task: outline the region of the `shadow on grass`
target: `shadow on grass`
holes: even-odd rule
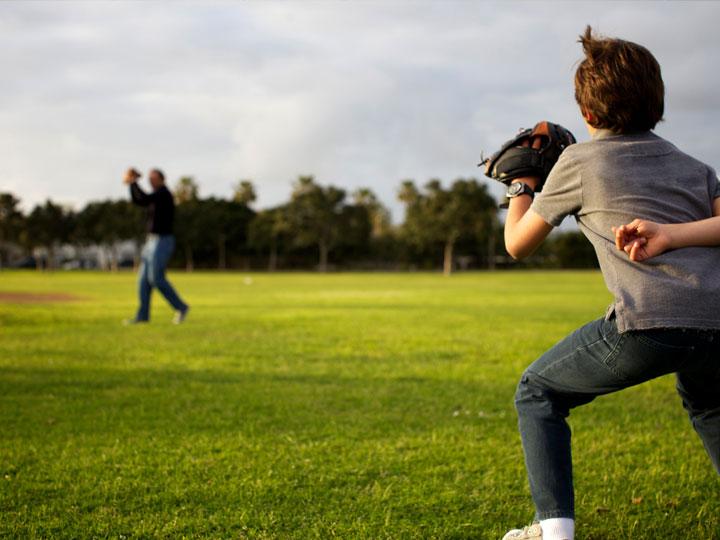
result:
[[[8,436],[52,438],[63,433],[111,433],[156,431],[176,434],[233,432],[265,436],[291,433],[298,437],[313,439],[334,436],[365,439],[416,433],[449,426],[478,424],[483,425],[500,420],[512,427],[512,387],[488,382],[467,382],[417,377],[384,378],[282,373],[251,373],[232,371],[159,369],[73,368],[5,368],[0,374],[1,427]]]

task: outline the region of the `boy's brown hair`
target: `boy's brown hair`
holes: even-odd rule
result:
[[[592,126],[601,129],[608,129],[616,133],[629,133],[651,130],[662,120],[664,109],[664,85],[659,64],[652,54],[645,47],[631,42],[613,38],[597,37],[593,35],[591,27],[587,26],[586,30],[579,40],[583,47],[585,57],[580,63],[575,74],[575,98],[585,116],[589,112],[593,117]]]

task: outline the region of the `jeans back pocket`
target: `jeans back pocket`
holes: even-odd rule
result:
[[[623,334],[623,338],[611,356],[607,360],[607,365],[620,376],[631,382],[640,382],[651,379],[680,370],[687,361],[695,352],[695,346],[692,342],[690,336],[683,334],[681,330],[649,330],[647,331],[631,331]]]

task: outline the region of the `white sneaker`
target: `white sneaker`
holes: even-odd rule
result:
[[[177,310],[173,319],[173,324],[178,325],[184,322],[190,309],[189,305],[188,307],[187,307],[183,310]]]
[[[524,527],[522,530],[518,529],[514,529],[505,534],[502,540],[542,540],[543,536],[541,527],[539,523],[536,523],[528,527]]]

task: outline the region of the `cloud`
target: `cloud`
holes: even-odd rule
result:
[[[48,197],[77,205],[94,198],[125,196],[118,177],[127,165],[163,167],[171,180],[186,174],[196,175],[203,193],[227,196],[234,181],[250,177],[257,183],[261,206],[276,204],[287,198],[292,180],[299,174],[312,174],[350,190],[370,185],[399,216],[395,192],[400,180],[478,176],[476,165],[481,150],[492,150],[517,129],[543,117],[559,121],[585,138],[572,96],[573,65],[581,54],[575,38],[589,22],[604,32],[644,43],[662,63],[668,91],[666,121],[658,131],[707,162],[717,161],[715,127],[720,119],[714,56],[720,41],[712,25],[720,13],[720,6],[712,3],[579,3],[487,2],[226,3],[225,2],[0,3],[0,67],[5,75],[0,96],[0,189],[14,191],[30,205]]]

